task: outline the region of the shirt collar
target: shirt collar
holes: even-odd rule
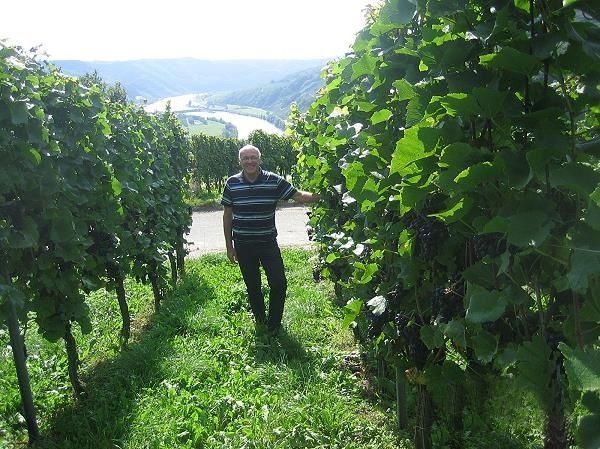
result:
[[[259,168],[259,172],[257,177],[254,181],[250,181],[250,180],[246,178],[244,171],[242,170],[240,174],[245,183],[254,184],[257,182],[264,176],[264,172],[260,166]]]

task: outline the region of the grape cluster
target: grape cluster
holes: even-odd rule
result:
[[[314,227],[309,224],[308,223],[306,227],[307,231],[307,234],[310,241],[313,241],[315,238],[315,231]],[[307,211],[306,214],[308,218],[309,222],[313,215],[313,212],[311,211]]]
[[[337,191],[333,190],[327,190],[322,193],[322,199],[325,203],[330,209],[336,209],[342,207],[341,196]]]
[[[577,206],[577,201],[574,196],[562,191],[558,189],[553,189],[549,192],[549,196],[553,201],[557,211],[561,218],[565,222],[570,222],[574,220],[577,214],[578,207]]]
[[[103,231],[100,231],[94,228],[90,228],[88,232],[93,241],[92,245],[88,248],[88,252],[96,252],[105,253],[111,249],[116,248],[119,243],[118,239],[112,234],[107,233]]]
[[[429,350],[425,345],[419,337],[414,343],[409,346],[409,357],[418,369],[422,369],[425,367],[429,354]]]
[[[410,317],[407,315],[401,312],[400,312],[395,315],[394,320],[395,323],[397,327],[398,333],[400,335],[408,325],[410,321]]]
[[[419,326],[414,323],[411,323],[411,318],[407,315],[401,312],[394,315],[394,321],[397,327],[397,331],[399,336],[404,342],[406,346],[408,358],[414,363],[417,368],[422,369],[426,364],[429,353],[429,351],[420,338],[420,333]]]
[[[337,223],[337,228],[342,228],[351,218],[348,214],[344,213],[336,212],[337,214],[334,219]]]
[[[500,320],[495,320],[497,321],[492,321],[483,323],[482,325],[483,329],[490,333],[495,335],[499,335],[501,331],[501,324]]]
[[[402,290],[397,286],[395,288],[388,292],[387,296],[388,306],[391,310],[399,310],[400,307]]]
[[[328,267],[330,275],[329,278],[334,282],[339,280],[342,279],[343,272],[342,268],[338,265],[329,265]]]
[[[559,292],[554,292],[554,301],[550,302],[547,311],[547,315],[550,317],[560,316],[562,309],[569,307],[572,301],[572,291],[567,289]]]
[[[564,374],[564,357],[562,353],[558,348],[558,344],[565,341],[564,335],[559,331],[548,329],[545,334],[546,342],[552,353],[552,357],[559,368],[560,373]]]
[[[362,253],[360,257],[363,260],[369,260],[371,255],[372,255],[372,251],[371,247],[367,246]]]
[[[320,266],[315,266],[312,273],[314,282],[317,283],[321,281],[322,279],[322,267]]]
[[[16,201],[7,201],[0,205],[0,219],[4,219],[12,222],[13,226],[17,229],[22,229],[24,222],[24,215],[25,209],[22,204],[15,200]]]
[[[502,235],[498,233],[490,233],[488,234],[475,235],[473,238],[473,247],[475,258],[478,260],[482,259],[486,256],[495,257],[502,253],[506,248],[505,242],[501,239]]]
[[[483,323],[482,327],[488,332],[492,334],[498,338],[498,344],[502,346],[514,341],[515,336],[515,332],[503,319],[498,319],[498,320],[490,322]]]
[[[387,210],[386,208],[384,216],[384,222],[389,223],[398,223],[400,220],[397,211],[393,210]]]
[[[441,222],[435,219],[430,219],[417,215],[407,218],[406,224],[407,228],[411,230],[417,237],[418,250],[418,254],[427,260],[433,259],[437,254],[439,248],[444,239],[448,238],[448,232],[446,226]]]
[[[443,322],[447,322],[460,313],[462,308],[461,299],[461,295],[449,288],[440,287],[435,290],[432,297],[432,317],[437,320]]]
[[[369,314],[368,316],[369,322],[367,331],[369,337],[374,338],[378,336],[383,330],[384,325],[391,320],[390,319],[389,313],[386,309],[381,315]]]
[[[564,341],[564,337],[560,332],[549,330],[547,330],[545,335],[546,339],[546,342],[549,347],[553,352],[558,351],[558,347],[559,343]]]

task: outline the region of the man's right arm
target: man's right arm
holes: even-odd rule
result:
[[[304,191],[298,190],[292,197],[293,200],[297,202],[304,203],[313,203],[319,201],[322,197],[318,194],[312,193]]]
[[[235,249],[233,245],[232,234],[233,211],[232,207],[224,206],[223,221],[223,228],[225,240],[227,255],[229,259],[232,263],[237,263],[237,257]]]

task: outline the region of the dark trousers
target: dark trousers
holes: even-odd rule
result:
[[[234,244],[241,272],[246,285],[251,308],[257,323],[266,323],[271,330],[276,330],[281,325],[287,286],[287,282],[280,250],[276,240],[268,242],[235,242]],[[267,320],[265,310],[265,305],[261,287],[261,274],[259,269],[261,265],[264,269],[270,289],[269,300],[269,312]]]

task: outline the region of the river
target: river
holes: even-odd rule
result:
[[[238,129],[238,139],[246,139],[250,133],[255,130],[261,130],[267,133],[274,134],[282,134],[282,131],[269,122],[255,117],[243,115],[222,111],[216,111],[214,112],[192,112],[186,113],[186,115],[197,116],[212,118],[217,118],[233,124]]]
[[[272,134],[282,134],[282,131],[269,122],[260,118],[223,111],[189,111],[195,109],[199,109],[193,103],[199,94],[188,94],[181,96],[166,98],[146,106],[144,109],[148,112],[157,112],[164,111],[168,102],[171,102],[171,110],[176,113],[207,118],[217,118],[233,124],[238,129],[238,138],[243,139],[247,138],[252,131],[259,130]]]

